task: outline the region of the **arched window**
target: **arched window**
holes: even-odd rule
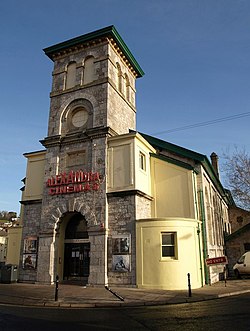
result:
[[[127,101],[130,101],[130,83],[129,78],[127,74],[125,74],[125,82],[126,96]]]
[[[94,66],[94,57],[89,57],[85,60],[84,65],[84,71],[83,84],[87,84],[92,82],[96,79],[95,75]]]
[[[123,80],[121,68],[119,63],[115,64],[117,65],[117,74],[118,88],[119,92],[123,93]]]
[[[75,132],[79,131],[82,132],[88,128],[89,128],[93,126],[93,106],[89,100],[82,98],[78,98],[80,99],[76,99],[69,104],[65,109],[61,116],[61,118],[59,132],[62,136],[64,136],[69,132]]]
[[[74,87],[76,83],[76,62],[71,62],[67,67],[66,77],[66,81],[65,88],[68,89]]]

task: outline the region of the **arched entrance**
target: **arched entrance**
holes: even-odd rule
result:
[[[87,283],[89,274],[90,253],[90,245],[89,238],[87,230],[87,223],[84,217],[81,213],[73,213],[68,222],[65,229],[64,248],[64,260],[63,277],[64,281],[73,282]]]

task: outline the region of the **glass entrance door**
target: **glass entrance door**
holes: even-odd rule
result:
[[[85,280],[83,279],[89,276],[89,263],[90,259],[89,256],[90,247],[90,243],[66,243],[65,245],[64,264],[64,279],[67,280]]]

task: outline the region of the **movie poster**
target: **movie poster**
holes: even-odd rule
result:
[[[23,254],[23,268],[25,269],[29,269],[33,270],[36,269],[37,255],[38,254]]]
[[[119,272],[126,272],[130,271],[130,255],[113,255],[112,260],[112,271]]]
[[[115,254],[129,254],[130,252],[130,237],[128,236],[113,236],[112,239],[112,253]]]
[[[30,270],[36,269],[37,261],[37,244],[38,242],[37,237],[29,237],[24,239],[23,262],[23,268],[26,269],[32,269]]]

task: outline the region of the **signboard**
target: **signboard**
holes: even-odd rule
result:
[[[209,266],[220,264],[228,264],[228,261],[226,256],[219,256],[221,257],[207,258],[206,261],[206,265]]]
[[[91,173],[93,172],[85,172],[80,170],[78,171],[71,171],[68,173],[64,172],[54,176],[52,176],[48,179],[46,183],[49,190],[49,195],[59,195],[71,193],[75,193],[84,192],[92,190],[95,191],[99,190],[100,186],[101,177],[98,172]]]

